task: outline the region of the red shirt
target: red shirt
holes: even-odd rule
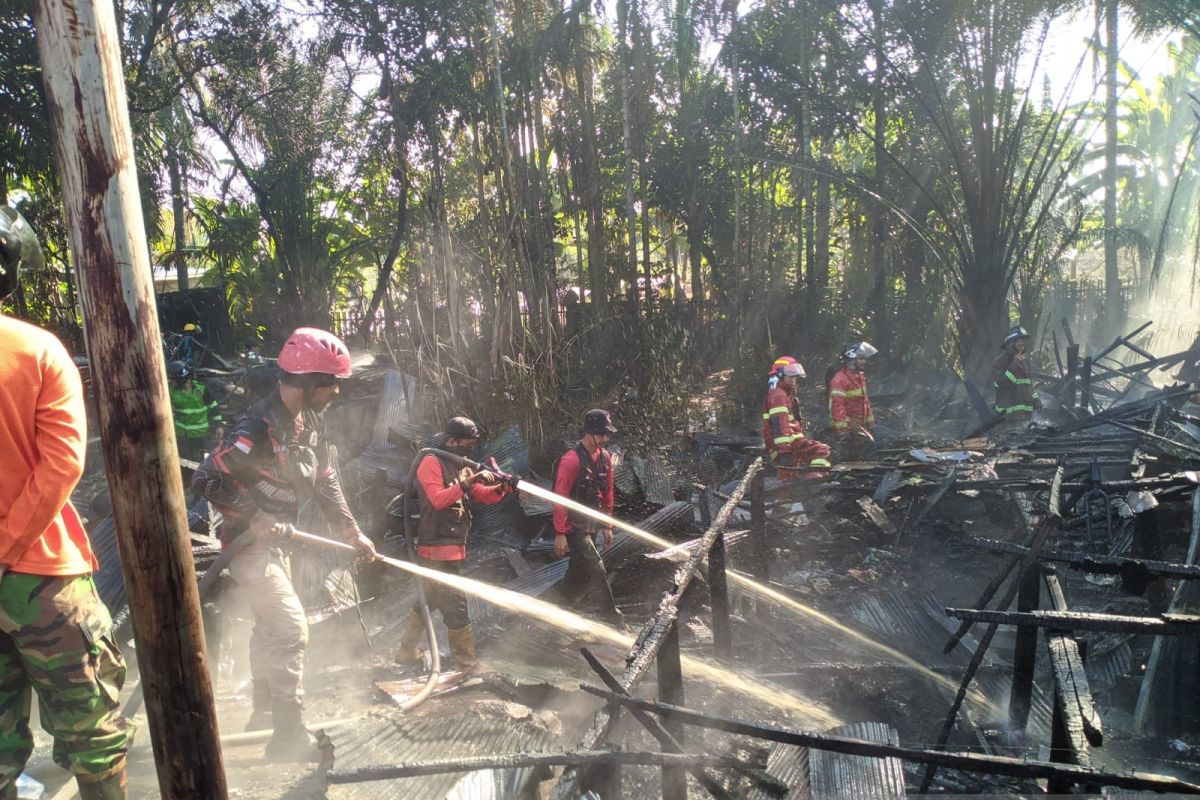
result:
[[[576,449],[572,448],[561,457],[558,465],[554,489],[555,493],[569,498],[580,471],[581,464]],[[568,510],[564,506],[554,505],[553,522],[556,533],[567,534],[571,529]],[[601,511],[610,516],[613,512],[615,496],[613,474],[615,470],[610,468],[608,475]],[[589,455],[594,462],[598,459],[602,449],[598,449]]]
[[[439,511],[446,509],[465,496],[460,484],[456,482],[449,486],[445,485],[441,462],[436,456],[427,455],[418,466],[416,476],[432,507]],[[420,557],[440,561],[466,559],[466,545],[417,545],[417,552]],[[486,505],[498,503],[503,499],[507,489],[504,483],[486,484],[477,481],[470,489],[470,499]]]
[[[89,574],[98,566],[82,523],[68,498],[82,475],[86,445],[86,419],[80,374],[63,345],[51,333],[24,322],[0,315],[0,538],[0,563],[16,572],[49,576]]]

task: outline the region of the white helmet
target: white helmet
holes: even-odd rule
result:
[[[784,365],[780,371],[783,376],[789,376],[799,378],[806,378],[806,373],[802,365],[798,361]]]
[[[859,357],[870,358],[878,354],[878,350],[868,342],[864,341],[848,345],[843,354],[844,360],[851,361]]]

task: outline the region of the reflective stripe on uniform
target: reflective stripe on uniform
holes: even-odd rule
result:
[[[996,406],[996,414],[1007,414],[1023,412],[1028,412],[1032,413],[1034,410],[1033,406],[1024,404],[1018,404],[1013,406],[1003,407]]]
[[[849,420],[832,420],[832,427],[835,429],[844,429],[848,428],[849,424]]]
[[[795,437],[791,435],[786,435],[777,437],[773,438],[773,443],[778,446],[779,445],[788,444],[794,441]]]
[[[835,396],[849,398],[865,397],[865,388],[860,388],[848,390],[831,390],[830,392],[831,396]]]
[[[1014,384],[1019,385],[1029,385],[1032,383],[1031,379],[1025,378],[1018,378],[1010,371],[1006,370],[1004,374],[1006,378]]]

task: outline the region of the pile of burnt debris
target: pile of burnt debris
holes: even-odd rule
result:
[[[470,598],[488,672],[407,715],[383,702],[353,723],[329,730],[336,758],[324,788],[329,797],[577,796],[898,797],[922,791],[970,793],[1132,791],[1200,793],[1200,639],[1200,553],[1200,420],[1187,413],[1194,388],[1163,381],[1163,371],[1187,360],[1187,353],[1157,358],[1135,344],[1137,331],[1090,358],[1069,341],[1057,373],[1039,376],[1046,409],[1024,426],[998,425],[970,387],[946,378],[879,380],[873,392],[884,435],[869,461],[841,464],[805,480],[780,481],[761,460],[757,437],[695,432],[683,446],[620,455],[615,472],[619,516],[682,547],[668,556],[622,532],[605,556],[618,603],[637,633],[629,649],[565,639],[481,598]],[[348,400],[343,469],[350,496],[385,553],[402,553],[400,497],[412,459],[434,436],[419,420],[414,380],[383,369]],[[551,505],[525,495],[479,510],[470,535],[469,576],[554,602],[567,565],[552,555]],[[392,642],[411,599],[411,580],[327,578],[346,564],[333,560],[312,566],[312,618],[335,620],[362,601],[373,639]],[[507,471],[548,487],[550,477],[534,474],[523,432],[513,427],[492,437],[483,453]],[[810,699],[812,712],[775,706],[691,666],[699,660],[769,694]],[[198,510],[197,554],[210,545]],[[1121,349],[1137,358],[1131,365],[1114,361]]]
[[[592,670],[579,688],[602,702],[582,727],[560,713],[556,746],[542,733],[509,745],[492,741],[436,754],[393,749],[383,761],[353,746],[328,775],[330,796],[370,796],[367,785],[415,796],[445,796],[445,787],[483,780],[496,797],[535,785],[555,797],[684,796],[690,791],[721,797],[898,797],[917,792],[1082,792],[1114,789],[1200,793],[1196,706],[1200,598],[1192,597],[1200,532],[1200,421],[1186,413],[1189,385],[1155,387],[1143,376],[1184,358],[1145,356],[1131,367],[1105,364],[1116,346],[1138,352],[1130,334],[1099,357],[1079,359],[1073,344],[1059,375],[1042,376],[1048,410],[1029,425],[1001,430],[984,414],[964,438],[911,434],[913,385],[876,395],[893,432],[870,461],[838,465],[807,480],[780,482],[759,462],[753,438],[697,434],[687,449],[622,460],[617,482],[627,519],[651,513],[642,526],[689,545],[687,562],[652,558],[643,543],[621,536],[609,559],[618,601],[640,630],[617,670],[587,646],[577,658]],[[476,521],[473,561],[490,579],[531,594],[547,593],[563,576],[565,564],[547,559],[549,507],[523,500]],[[773,711],[752,700],[720,700],[710,682],[680,666],[690,653],[721,665],[767,688],[801,692],[842,724],[817,728],[811,718]],[[520,433],[503,433],[488,449],[506,469],[521,470]],[[491,675],[491,689],[535,706],[556,704],[541,694]],[[393,423],[388,447],[415,450],[429,433]],[[401,470],[368,450],[365,465],[393,484]],[[967,405],[972,395],[946,383],[945,404]],[[394,743],[399,717],[385,716],[377,733]],[[416,781],[442,775],[439,789]],[[647,784],[650,767],[662,776]]]

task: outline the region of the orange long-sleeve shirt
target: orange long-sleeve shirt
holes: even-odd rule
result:
[[[69,498],[82,474],[86,444],[86,420],[83,393],[78,370],[60,341],[46,330],[0,314],[0,466],[0,563],[13,571],[41,575],[83,575],[98,567],[85,530]]]

